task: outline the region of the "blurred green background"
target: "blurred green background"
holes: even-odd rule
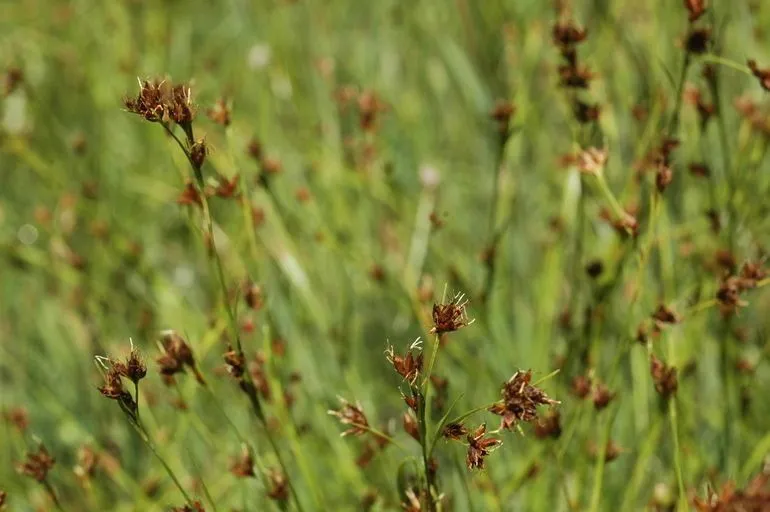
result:
[[[436,374],[448,379],[448,404],[461,394],[456,413],[497,400],[500,385],[518,369],[533,369],[536,380],[562,366],[562,372],[542,385],[559,400],[564,434],[555,442],[508,434],[483,473],[466,471],[462,446],[440,442],[440,483],[450,510],[568,510],[566,494],[578,509],[625,510],[673,506],[678,492],[672,423],[653,386],[646,349],[634,341],[637,327],[663,302],[682,313],[713,298],[718,286],[717,250],[730,251],[737,265],[762,258],[770,240],[770,169],[765,156],[768,95],[742,67],[748,57],[768,66],[769,5],[759,1],[715,2],[699,24],[713,28],[711,53],[736,64],[719,66],[719,116],[702,129],[694,105],[682,104],[672,186],[653,230],[649,228],[652,174],[639,172],[638,161],[659,145],[674,110],[688,20],[681,1],[348,1],[92,1],[12,0],[0,4],[0,68],[6,75],[0,105],[0,408],[7,413],[0,432],[0,488],[9,492],[9,511],[45,510],[45,489],[14,469],[39,438],[58,459],[50,478],[67,510],[163,510],[184,500],[112,404],[98,394],[94,354],[125,355],[131,338],[148,359],[143,418],[174,469],[201,500],[203,480],[219,510],[262,510],[270,506],[261,479],[236,479],[227,468],[242,447],[218,407],[256,444],[267,467],[276,464],[239,391],[221,371],[227,323],[193,211],[175,204],[189,171],[183,156],[162,129],[124,111],[120,98],[138,92],[137,78],[165,77],[190,84],[200,113],[195,128],[211,147],[206,177],[240,175],[245,202],[212,198],[217,243],[232,288],[251,278],[264,292],[265,307],[255,313],[239,305],[246,353],[265,352],[274,397],[267,405],[305,510],[358,510],[366,490],[377,489],[376,511],[399,509],[396,473],[405,456],[392,446],[362,469],[355,464],[363,443],[339,438],[340,426],[326,412],[341,396],[361,402],[373,425],[387,425],[417,455],[420,448],[402,432],[399,381],[384,359],[389,342],[401,351],[429,328],[429,307],[445,292],[465,291],[476,323],[451,337],[439,355]],[[704,497],[706,486],[734,479],[740,487],[759,470],[770,447],[769,295],[765,287],[745,297],[750,304],[728,321],[709,306],[669,327],[650,345],[657,356],[680,369],[677,411],[681,471],[687,491]],[[552,41],[552,25],[566,13],[589,31],[578,55],[597,77],[578,97],[601,106],[600,122],[583,126],[574,122],[570,92],[558,86],[559,53]],[[636,240],[620,236],[599,216],[607,198],[562,157],[589,145],[608,148],[607,184],[624,206],[638,205],[641,236]],[[175,388],[164,387],[154,365],[160,329],[176,329],[189,340],[214,393],[204,394],[189,375]],[[604,411],[570,394],[571,378],[589,371],[618,395]],[[499,99],[516,105],[511,136],[500,156],[495,122],[488,115]],[[72,472],[84,443],[104,454],[87,487]],[[357,101],[368,90],[385,106],[372,131],[361,130]],[[246,149],[255,138],[282,170],[259,187],[259,167]],[[232,109],[232,123],[224,129],[204,115],[222,97]],[[589,452],[610,438],[623,450],[606,468]],[[693,57],[686,78],[689,86],[708,90],[701,73],[707,57]],[[496,236],[495,272],[486,301],[483,292],[489,267],[483,256]],[[739,96],[758,105],[753,121],[732,106]],[[708,180],[687,172],[687,164],[706,162],[713,172]],[[6,418],[20,406],[29,414],[24,432]],[[718,211],[723,229],[715,234],[705,210]],[[605,271],[594,280],[584,268],[599,259]],[[282,389],[295,400],[288,411],[280,405]],[[496,427],[497,418],[482,412],[475,420]],[[586,347],[591,363],[577,360],[577,347]]]

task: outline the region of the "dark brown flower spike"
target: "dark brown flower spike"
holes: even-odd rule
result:
[[[42,482],[46,480],[48,473],[53,467],[55,463],[55,459],[50,454],[42,443],[38,447],[38,451],[28,453],[24,462],[17,465],[17,471],[21,474]]]
[[[560,21],[554,25],[552,32],[553,40],[556,45],[561,48],[567,48],[575,45],[585,40],[587,36],[587,30],[579,27],[572,21]]]
[[[466,459],[466,464],[469,470],[476,469],[483,469],[485,465],[485,457],[489,455],[495,448],[499,447],[502,443],[501,439],[491,438],[485,438],[486,430],[486,424],[481,424],[474,432],[467,435],[468,449]]]
[[[601,410],[607,407],[611,401],[616,397],[616,393],[610,391],[606,385],[602,383],[597,383],[594,389],[593,395],[592,399],[596,410]]]
[[[369,424],[365,414],[362,409],[360,404],[355,405],[340,397],[339,399],[343,406],[338,410],[330,410],[326,412],[331,415],[336,416],[342,424],[351,425],[351,428],[343,432],[340,436],[346,436],[350,435],[359,436],[368,432],[369,428]]]
[[[397,373],[407,382],[412,386],[418,378],[422,370],[423,364],[423,354],[420,349],[421,341],[418,337],[410,346],[405,356],[395,354],[393,346],[391,346],[385,351],[386,358],[391,364]],[[414,351],[420,351],[416,357]]]
[[[559,404],[560,402],[550,398],[540,389],[530,384],[532,371],[517,371],[504,385],[502,389],[503,400],[490,407],[489,411],[502,417],[501,428],[511,430],[521,421],[530,422],[537,419],[537,406]]]
[[[432,314],[434,325],[430,332],[433,334],[438,334],[456,331],[473,323],[475,319],[468,319],[466,309],[468,301],[463,293],[458,292],[449,303],[443,304],[434,304]]]

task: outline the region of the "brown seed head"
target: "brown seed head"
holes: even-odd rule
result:
[[[55,463],[55,459],[51,456],[43,444],[41,443],[36,452],[27,453],[26,461],[17,465],[17,471],[21,474],[42,482],[46,480],[48,472],[52,469]]]
[[[488,410],[493,413],[502,416],[501,429],[512,430],[520,421],[530,422],[537,419],[537,405],[552,405],[561,403],[547,396],[545,392],[530,384],[531,380],[531,371],[517,371],[504,385],[502,389],[503,400],[497,403]]]
[[[443,304],[433,304],[432,316],[434,325],[430,332],[437,334],[456,331],[473,323],[473,319],[468,320],[466,308],[468,302],[465,298],[464,294],[458,292],[449,303]]]
[[[468,429],[461,423],[449,423],[443,428],[442,435],[445,439],[449,439],[458,441],[468,434]]]
[[[495,448],[502,444],[501,440],[494,438],[485,438],[486,430],[486,425],[482,423],[474,432],[467,435],[468,449],[466,459],[466,464],[469,470],[476,469],[483,469],[485,464],[485,457],[489,455]]]
[[[650,365],[651,373],[655,386],[656,391],[664,398],[668,398],[676,393],[678,387],[677,370],[676,368],[668,366],[653,355],[651,356]]]
[[[707,53],[711,37],[711,30],[707,28],[699,28],[697,29],[693,29],[688,33],[685,45],[687,52],[694,54],[702,54]]]
[[[233,349],[231,345],[227,345],[227,350],[223,355],[224,360],[229,374],[236,378],[240,378],[243,374],[245,370],[245,359],[243,355]]]
[[[243,291],[243,296],[244,300],[250,309],[257,311],[262,309],[264,305],[264,296],[261,287],[256,283],[249,281],[244,284]]]
[[[511,102],[504,100],[498,100],[490,114],[490,117],[497,123],[498,131],[502,134],[508,134],[510,127],[510,122],[516,110],[515,106]]]
[[[572,21],[560,21],[554,25],[552,33],[554,44],[558,47],[564,49],[580,43],[586,39],[587,35],[587,30],[579,27]]]
[[[423,354],[420,350],[420,340],[419,338],[410,346],[406,355],[402,356],[395,353],[392,345],[385,351],[386,358],[391,364],[396,372],[406,381],[412,386],[418,378],[422,370],[423,364]],[[414,353],[415,351],[420,351],[415,357]]]
[[[75,475],[82,481],[86,481],[92,478],[94,474],[100,458],[99,455],[91,446],[83,445],[78,449],[77,458],[78,462],[74,469]]]
[[[594,388],[592,399],[594,406],[596,410],[601,410],[607,407],[611,401],[616,397],[616,393],[610,391],[606,385],[602,383],[597,383]]]
[[[206,157],[208,153],[208,148],[205,139],[202,138],[193,143],[189,150],[190,159],[193,165],[198,169],[202,167]]]
[[[343,432],[342,436],[352,435],[359,436],[368,432],[369,423],[359,403],[355,405],[340,397],[342,407],[338,410],[328,410],[329,414],[337,417],[342,424],[349,425],[352,427]]]
[[[17,406],[3,411],[3,417],[5,421],[17,429],[20,433],[24,433],[27,429],[29,425],[29,418],[27,410],[22,406]]]
[[[573,394],[577,397],[581,399],[586,398],[590,394],[591,390],[591,380],[587,377],[582,375],[578,375],[572,379],[571,390]]]

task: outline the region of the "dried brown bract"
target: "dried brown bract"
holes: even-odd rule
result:
[[[491,438],[485,438],[486,430],[486,424],[481,424],[474,432],[467,435],[468,449],[466,459],[466,464],[469,470],[476,469],[483,469],[485,464],[485,457],[489,455],[493,450],[502,444],[501,439]]]
[[[760,69],[757,64],[755,60],[751,59],[747,61],[747,64],[750,69],[752,73],[758,80],[763,89],[770,91],[770,68]]]
[[[16,468],[19,473],[34,479],[42,483],[46,480],[48,473],[53,467],[55,463],[55,459],[50,454],[41,442],[36,452],[27,453],[26,460],[22,463],[18,464]]]
[[[433,334],[438,334],[456,331],[473,323],[474,320],[468,318],[466,308],[468,301],[463,293],[458,292],[449,303],[443,304],[433,304],[432,315],[434,325],[430,332]]]
[[[558,404],[561,403],[548,397],[545,392],[530,384],[532,375],[531,371],[517,371],[504,385],[502,389],[503,400],[490,407],[489,412],[502,416],[501,429],[512,430],[520,421],[529,422],[537,420],[537,406]]]
[[[395,353],[392,345],[385,351],[386,358],[391,364],[396,372],[407,382],[411,385],[415,383],[422,371],[423,363],[423,354],[420,350],[420,340],[419,338],[410,346],[406,355],[402,356]],[[415,357],[415,351],[419,352]]]
[[[616,443],[612,440],[609,440],[606,445],[605,450],[604,458],[605,462],[609,462],[615,460],[618,456],[622,454],[624,450]],[[589,445],[589,453],[595,460],[599,455],[599,448],[594,444]]]
[[[338,410],[332,410],[326,411],[331,415],[336,416],[342,424],[349,425],[352,427],[344,432],[340,436],[345,436],[350,435],[359,436],[368,432],[369,428],[369,424],[365,414],[362,409],[360,404],[355,405],[342,398],[339,398],[343,406]]]
[[[668,398],[676,393],[678,387],[677,368],[668,366],[652,354],[650,362],[650,369],[656,391],[664,398]]]

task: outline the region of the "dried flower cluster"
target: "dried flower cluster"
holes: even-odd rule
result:
[[[728,482],[723,485],[721,490],[717,495],[712,488],[708,489],[707,497],[703,499],[696,497],[692,499],[692,504],[698,512],[764,512],[770,509],[770,472],[764,471],[754,477],[743,490],[736,489],[734,482]]]
[[[433,334],[439,334],[456,331],[473,323],[474,320],[468,318],[466,308],[468,302],[464,294],[458,292],[448,303],[434,304],[432,311],[432,317],[434,325],[430,332]]]
[[[337,417],[342,424],[349,425],[352,427],[343,432],[342,436],[354,435],[355,436],[361,436],[369,431],[369,422],[360,404],[353,404],[340,397],[339,399],[343,406],[338,410],[328,410],[329,414]]]
[[[552,405],[561,403],[552,399],[542,390],[530,384],[532,375],[532,371],[517,371],[502,387],[503,400],[490,407],[489,411],[502,417],[500,428],[510,430],[516,427],[519,422],[532,422],[538,418],[537,407],[541,405]]]
[[[481,424],[476,430],[467,435],[468,449],[466,459],[466,464],[469,469],[483,469],[485,465],[485,457],[489,455],[495,448],[499,447],[502,443],[501,439],[485,437],[486,433],[486,424]]]
[[[716,296],[720,310],[725,317],[735,314],[738,308],[749,304],[741,298],[741,294],[747,290],[755,288],[758,282],[767,277],[767,272],[762,268],[761,263],[745,262],[738,275],[730,276],[723,278],[717,291]]]
[[[192,350],[188,343],[176,332],[172,330],[167,330],[162,333],[161,338],[161,345],[164,352],[155,360],[159,366],[160,372],[167,380],[167,382],[173,382],[174,375],[178,373],[184,373],[186,369],[192,371],[199,383],[204,384],[205,380],[198,370]]]
[[[124,105],[128,111],[141,116],[150,122],[175,123],[186,129],[192,122],[195,116],[195,110],[191,100],[191,91],[189,87],[183,84],[174,85],[165,80],[158,80],[148,81],[140,81],[140,91],[135,98],[126,97],[123,101]]]
[[[393,367],[396,372],[407,382],[412,386],[416,382],[422,371],[423,363],[423,352],[419,350],[421,342],[419,338],[409,347],[406,355],[402,356],[395,353],[393,346],[390,346],[386,351],[386,357]],[[416,351],[420,352],[415,356]]]
[[[678,388],[677,369],[674,367],[668,366],[652,354],[650,362],[650,369],[656,391],[664,398],[668,398],[675,394]]]
[[[27,453],[26,461],[17,465],[17,471],[21,474],[34,479],[39,482],[44,482],[49,472],[53,467],[55,463],[55,459],[50,454],[44,445],[41,443],[36,452]]]

